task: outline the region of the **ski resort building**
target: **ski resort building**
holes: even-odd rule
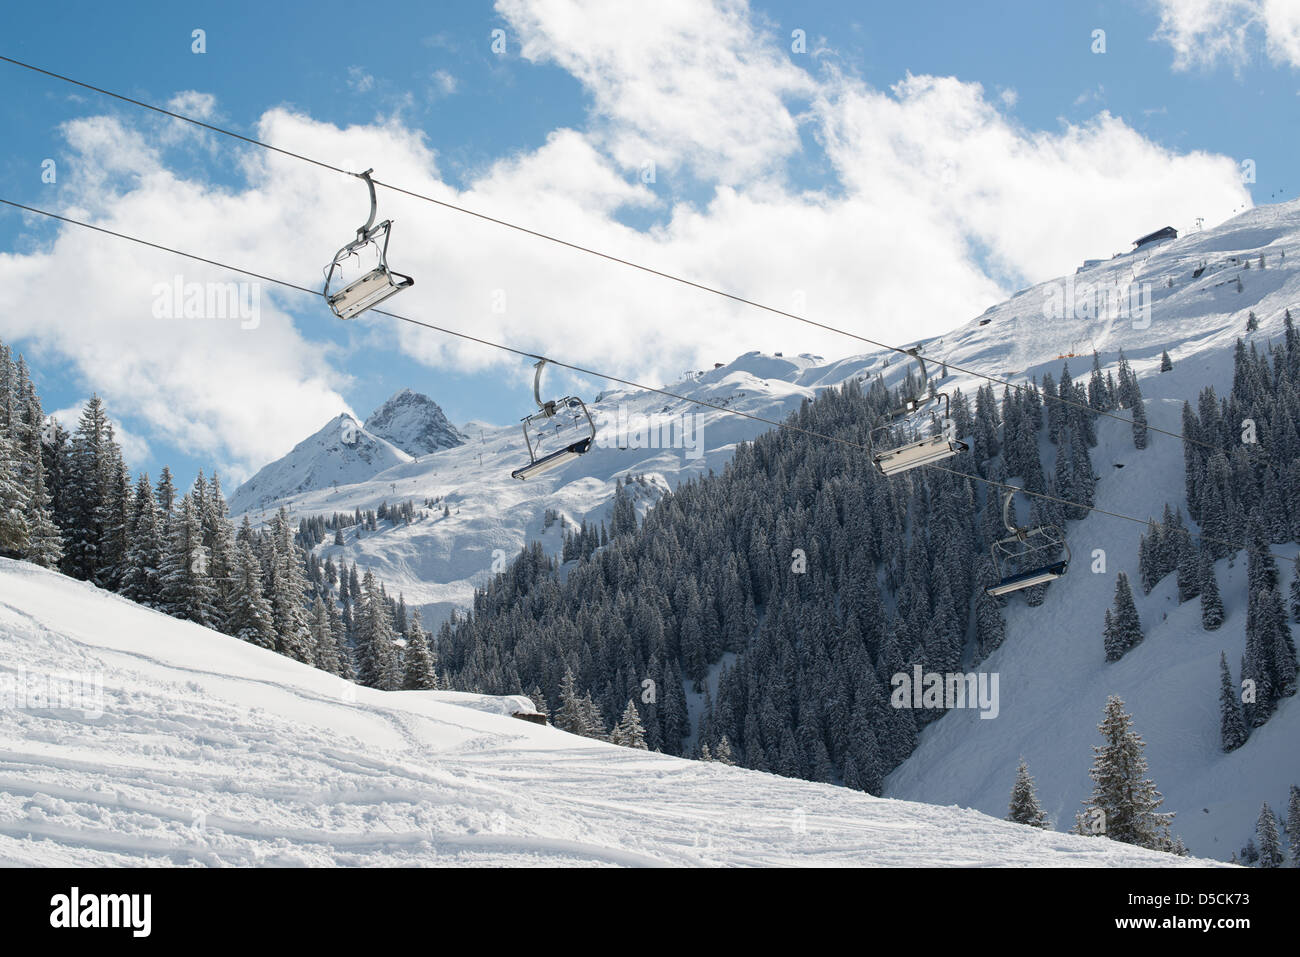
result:
[[[1146,235],[1134,241],[1135,248],[1141,248],[1150,244],[1168,239],[1178,239],[1178,234],[1177,230],[1167,225],[1166,227]]]

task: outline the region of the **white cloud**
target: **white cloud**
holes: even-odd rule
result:
[[[363,93],[371,91],[375,86],[375,78],[361,67],[353,65],[349,67],[347,81],[348,85],[354,92]]]
[[[278,108],[262,115],[257,138],[358,171],[374,164],[380,179],[882,340],[908,341],[945,331],[1003,298],[1017,284],[1070,272],[1081,258],[1109,255],[1152,227],[1217,221],[1248,200],[1231,158],[1164,151],[1109,114],[1052,131],[1028,131],[1004,115],[1005,98],[952,78],[908,77],[886,92],[826,69],[817,79],[790,64],[781,36],[761,36],[741,3],[670,2],[631,24],[610,5],[550,0],[500,0],[528,59],[559,63],[585,83],[594,104],[586,129],[555,129],[541,146],[502,158],[457,189],[442,180],[431,143],[395,118],[345,129]],[[241,278],[68,227],[32,255],[0,255],[0,335],[36,337],[68,358],[114,410],[163,440],[247,474],[343,410],[348,358],[312,340],[314,324],[337,323],[318,300],[263,288],[257,329],[227,320],[155,320],[149,310],[153,286],[182,272],[187,281]],[[380,191],[380,216],[395,219],[389,262],[418,282],[390,304],[398,313],[652,384],[754,348],[844,356],[866,346],[393,192]],[[114,228],[318,288],[321,267],[366,216],[367,196],[361,183],[274,153],[238,146],[248,186],[221,189],[180,178],[165,167],[144,130],[95,116],[65,129],[81,175],[60,202]],[[502,353],[380,317],[362,318],[349,327],[438,367],[497,368],[507,384],[524,365]],[[787,163],[801,153],[800,123],[813,135],[835,180],[826,191],[801,190],[787,183]],[[643,183],[634,172],[646,156],[695,174],[708,200],[674,204],[665,183]],[[626,213],[655,211],[659,225],[643,231],[622,224]],[[296,324],[282,309],[290,301],[303,318]],[[798,120],[786,103],[803,98]]]
[[[432,76],[435,91],[437,95],[445,96],[449,96],[457,92],[458,88],[458,82],[455,76],[443,69],[438,69]]]
[[[662,170],[684,165],[709,178],[736,185],[779,169],[784,159],[799,149],[798,126],[786,103],[793,97],[809,97],[816,87],[811,77],[791,63],[777,39],[759,36],[744,0],[658,0],[652,14],[630,16],[625,5],[597,0],[498,0],[496,7],[522,38],[522,57],[533,62],[554,62],[578,78],[593,97],[593,131],[622,168],[636,169],[649,160]]]
[[[1300,68],[1300,5],[1294,0],[1155,0],[1162,18],[1154,38],[1168,42],[1175,54],[1174,68],[1182,71],[1195,66],[1212,67],[1223,61],[1237,70],[1248,61],[1262,38],[1264,49],[1271,62]]]

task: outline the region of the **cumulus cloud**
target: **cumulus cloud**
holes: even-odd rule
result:
[[[1248,61],[1262,39],[1264,52],[1272,62],[1300,68],[1300,6],[1293,0],[1156,0],[1161,20],[1154,38],[1168,43],[1175,53],[1174,68],[1184,70],[1197,66],[1209,68],[1223,62],[1237,69]]]
[[[599,0],[498,0],[497,8],[522,38],[522,57],[533,62],[554,62],[579,79],[593,96],[593,132],[622,168],[638,168],[647,161],[669,169],[686,164],[708,177],[731,185],[778,170],[783,159],[800,149],[798,126],[788,104],[792,98],[812,96],[815,84],[807,73],[793,65],[780,46],[759,34],[744,0],[660,0],[650,14],[629,19],[626,6]]]
[[[764,35],[741,2],[666,2],[633,28],[607,4],[562,0],[499,0],[528,60],[558,63],[585,83],[593,106],[583,126],[554,130],[540,146],[501,158],[456,188],[440,175],[436,142],[396,118],[345,128],[278,107],[260,117],[258,139],[358,170],[371,166],[388,182],[888,342],[941,334],[1024,284],[1070,271],[1083,258],[1109,255],[1152,227],[1218,221],[1248,200],[1231,158],[1165,151],[1108,113],[1049,131],[1025,130],[1006,115],[1007,98],[953,78],[910,76],[884,91],[824,67],[817,76],[791,64],[780,37]],[[71,359],[116,412],[148,427],[150,440],[169,442],[244,473],[285,451],[345,406],[347,357],[314,340],[314,324],[335,322],[320,301],[264,286],[256,329],[228,319],[154,319],[150,302],[159,283],[242,279],[68,227],[35,253],[0,255],[0,332],[10,339],[33,335]],[[867,346],[400,194],[380,190],[380,215],[395,219],[389,262],[419,281],[391,303],[394,312],[652,384],[754,348],[845,356]],[[318,288],[321,267],[366,216],[368,200],[361,182],[266,151],[236,146],[246,184],[227,189],[183,178],[161,160],[147,128],[92,116],[64,130],[83,174],[60,202],[107,226]],[[399,348],[429,365],[521,375],[526,364],[492,349],[378,317],[363,317],[350,326],[377,346]],[[694,178],[706,199],[688,202],[636,173],[645,158]],[[790,185],[787,166],[815,148],[834,182],[820,191]],[[650,212],[657,226],[633,229],[628,214]]]

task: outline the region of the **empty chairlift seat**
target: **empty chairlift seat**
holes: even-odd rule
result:
[[[339,319],[349,320],[376,306],[392,296],[414,285],[413,277],[393,271],[387,263],[387,253],[392,221],[386,220],[376,224],[377,203],[374,183],[371,178],[372,169],[357,175],[365,181],[369,189],[370,213],[367,222],[357,230],[357,237],[339,250],[325,271],[326,277],[323,293],[330,308]],[[331,291],[331,284],[341,278],[348,261],[355,257],[360,261],[362,254],[372,249],[376,255],[376,265],[367,272],[338,289]]]

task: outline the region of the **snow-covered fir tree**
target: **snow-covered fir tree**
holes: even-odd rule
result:
[[[1117,575],[1113,608],[1107,610],[1103,637],[1106,661],[1118,661],[1129,650],[1143,639],[1141,625],[1126,572],[1120,571]]]
[[[1265,802],[1261,807],[1257,822],[1257,829],[1259,857],[1259,868],[1280,868],[1285,864],[1285,858],[1276,817]]]
[[[1029,773],[1026,763],[1022,756],[1017,769],[1016,778],[1011,794],[1007,820],[1022,824],[1045,829],[1050,828],[1050,823],[1038,800],[1034,780]]]
[[[629,699],[622,715],[611,732],[609,738],[611,743],[625,747],[640,749],[647,749],[645,738],[645,730],[642,725],[639,712],[634,701]]]
[[[1243,745],[1250,734],[1244,718],[1237,690],[1232,680],[1225,653],[1221,653],[1220,666],[1220,692],[1219,697],[1221,717],[1221,744],[1223,751],[1229,752]]]
[[[434,657],[429,644],[429,635],[424,631],[419,610],[414,608],[408,614],[404,660],[404,675],[402,687],[408,690],[435,690],[438,686]]]
[[[1132,727],[1132,720],[1119,697],[1113,695],[1108,698],[1100,728],[1104,743],[1094,747],[1094,762],[1089,774],[1094,783],[1092,796],[1084,804],[1084,810],[1076,827],[1077,833],[1094,834],[1090,822],[1099,821],[1102,826],[1101,833],[1113,840],[1157,850],[1174,852],[1179,845],[1169,832],[1173,814],[1158,811],[1164,800],[1149,777],[1142,739]]]

